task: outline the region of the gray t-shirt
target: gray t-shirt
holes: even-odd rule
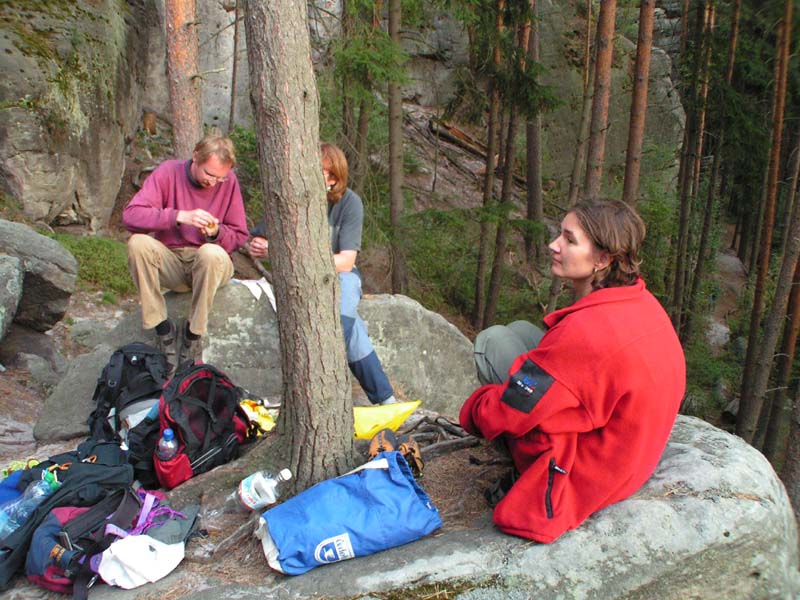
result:
[[[329,205],[328,212],[328,218],[331,234],[332,253],[336,254],[345,250],[351,250],[360,251],[363,221],[363,205],[359,196],[348,187],[340,200],[335,205]]]

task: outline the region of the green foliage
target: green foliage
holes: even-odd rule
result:
[[[454,309],[466,314],[472,306],[474,289],[475,257],[479,227],[472,211],[466,210],[442,210],[430,209],[410,215],[404,219],[402,238],[405,242],[409,271],[413,274],[412,295],[431,310]]]
[[[703,418],[718,416],[727,400],[718,393],[721,388],[732,389],[738,386],[741,376],[742,363],[732,353],[725,353],[719,356],[715,356],[705,339],[703,335],[699,335],[684,345],[687,369],[687,397],[691,397],[690,410],[684,412]]]
[[[251,223],[258,223],[262,218],[265,211],[258,158],[257,142],[254,130],[243,128],[237,125],[229,135],[235,145],[237,162],[236,173],[239,180],[243,195],[246,215]]]
[[[109,238],[94,236],[80,236],[64,233],[57,233],[52,236],[73,254],[79,263],[78,284],[84,290],[102,290],[106,293],[103,298],[104,302],[116,303],[116,296],[121,295],[128,295],[134,293],[136,289],[128,271],[125,243]]]

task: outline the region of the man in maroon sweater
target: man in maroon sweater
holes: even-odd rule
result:
[[[146,179],[142,188],[131,200],[123,211],[122,220],[126,228],[133,233],[128,242],[129,268],[139,291],[144,329],[155,328],[159,345],[173,366],[186,359],[202,360],[202,337],[206,332],[208,315],[217,290],[231,279],[234,269],[229,254],[245,244],[249,236],[239,184],[234,172],[235,158],[233,143],[228,138],[213,134],[205,137],[196,145],[191,160],[169,160],[164,162]],[[168,318],[163,289],[181,292],[192,291],[192,303],[190,315],[183,328],[183,341],[178,343],[178,327]]]

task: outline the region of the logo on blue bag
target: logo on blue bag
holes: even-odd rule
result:
[[[314,555],[316,560],[321,563],[330,563],[354,558],[354,553],[348,532],[337,536],[331,537],[324,540],[317,545]]]

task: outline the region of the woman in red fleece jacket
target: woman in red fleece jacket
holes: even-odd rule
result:
[[[583,203],[574,207],[562,221],[560,234],[550,245],[552,274],[572,281],[577,301],[544,317],[547,332],[541,337],[532,325],[522,322],[489,328],[476,338],[476,362],[482,386],[467,399],[459,415],[462,427],[489,440],[502,439],[510,451],[519,477],[494,508],[494,522],[505,532],[547,543],[580,524],[591,514],[634,493],[652,475],[668,439],[685,390],[685,362],[683,352],[668,316],[639,276],[639,253],[646,227],[633,209],[620,201]]]

